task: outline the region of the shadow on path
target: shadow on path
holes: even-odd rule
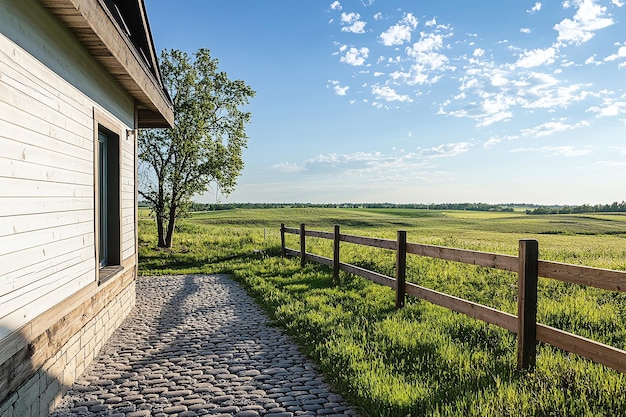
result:
[[[181,417],[205,415],[286,417],[296,415],[348,416],[357,414],[341,396],[333,393],[308,359],[301,354],[293,342],[276,328],[269,327],[267,317],[239,285],[224,275],[190,275],[184,276],[140,278],[137,283],[137,306],[105,346],[96,361],[70,389],[59,406],[50,416],[57,417],[96,415],[126,417],[177,415]]]

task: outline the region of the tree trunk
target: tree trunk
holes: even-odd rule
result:
[[[167,248],[171,248],[175,224],[176,216],[176,209],[177,209],[176,205],[172,204],[169,211],[169,215],[167,228],[167,232],[165,238],[165,244]]]
[[[157,226],[158,236],[158,241],[157,246],[160,248],[164,248],[169,246],[166,246],[164,229],[163,214],[162,212],[157,212],[156,215]]]

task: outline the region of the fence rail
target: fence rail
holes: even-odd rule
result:
[[[520,369],[534,368],[536,357],[536,342],[541,341],[563,350],[577,354],[612,368],[626,374],[626,351],[561,330],[537,322],[537,282],[539,276],[570,283],[594,287],[612,291],[626,292],[626,272],[560,263],[538,259],[538,242],[534,240],[520,240],[518,256],[507,255],[406,242],[406,231],[398,231],[396,240],[341,234],[339,225],[334,225],[334,232],[306,230],[304,223],[298,228],[287,228],[281,223],[281,252],[283,256],[300,257],[302,267],[308,260],[333,268],[333,279],[336,283],[340,271],[356,275],[396,290],[396,307],[402,308],[407,293],[412,296],[506,329],[517,334],[517,364]],[[406,254],[422,256],[514,272],[518,274],[518,314],[514,315],[480,304],[411,283],[406,283]],[[340,242],[386,249],[396,251],[396,277],[391,277],[353,265],[340,262]],[[333,259],[306,252],[306,236],[333,240]],[[300,251],[286,248],[285,234],[300,235]]]

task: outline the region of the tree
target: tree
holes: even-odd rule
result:
[[[207,191],[211,183],[220,188],[222,193],[227,194],[233,190],[238,176],[243,167],[242,150],[247,146],[246,123],[250,121],[251,114],[241,110],[256,93],[241,80],[230,80],[225,72],[218,72],[218,60],[211,58],[209,49],[199,49],[191,58],[187,53],[176,50],[164,50],[161,55],[160,68],[164,84],[172,98],[175,114],[175,126],[171,129],[150,129],[141,131],[139,136],[138,155],[140,162],[140,184],[139,193],[149,204],[156,216],[159,247],[171,247],[176,220],[187,213],[193,195]]]

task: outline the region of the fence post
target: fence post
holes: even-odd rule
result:
[[[537,305],[538,258],[538,241],[530,239],[519,240],[519,261],[518,284],[518,352],[517,365],[518,369],[529,369],[534,367],[536,362],[536,327]]]
[[[333,258],[333,284],[337,284],[339,279],[340,263],[340,226],[335,224],[334,229],[334,235]]]
[[[286,256],[286,252],[285,247],[286,247],[285,242],[285,227],[284,223],[281,223],[280,231],[281,245],[281,256],[284,257]]]
[[[304,267],[306,263],[306,246],[305,225],[303,222],[300,226],[300,241],[301,263],[301,267]]]
[[[406,238],[407,234],[406,231],[398,231],[397,234],[396,263],[396,308],[400,308],[404,307],[405,300],[406,264]]]

